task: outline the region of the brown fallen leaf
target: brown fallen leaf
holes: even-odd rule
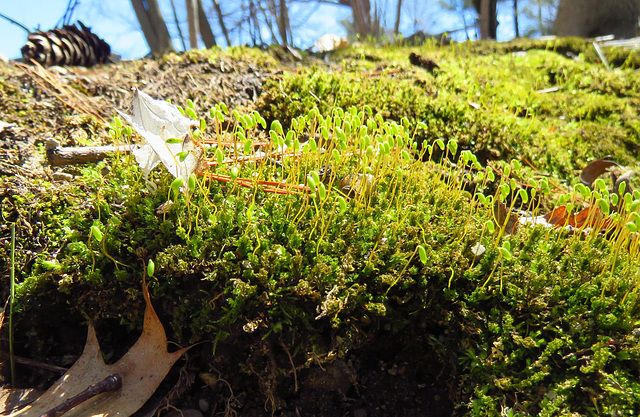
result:
[[[603,218],[604,214],[600,208],[595,206],[591,206],[585,208],[579,212],[574,214],[568,218],[568,225],[578,228],[585,227],[593,227],[597,225]]]
[[[521,224],[526,224],[541,225],[547,227],[561,228],[569,226],[575,229],[580,229],[585,230],[592,229],[600,231],[608,229],[613,226],[613,220],[605,216],[601,208],[594,206],[590,206],[583,209],[577,213],[570,213],[565,206],[559,206],[547,214],[535,217],[523,217],[519,220]]]
[[[519,215],[513,212],[509,212],[506,204],[496,199],[494,204],[493,209],[494,220],[496,227],[501,228],[504,226],[504,230],[507,235],[511,235],[516,233],[519,227],[520,223],[519,221],[520,219]]]
[[[19,389],[3,388],[0,392],[0,415],[5,415],[12,411],[23,407],[33,402],[42,395],[42,392],[34,389]]]
[[[607,172],[609,167],[614,166],[619,166],[618,163],[610,159],[612,157],[609,156],[590,162],[582,171],[580,175],[580,179],[583,184],[590,187],[597,178],[606,172]]]
[[[151,303],[147,287],[145,283],[143,290],[146,307],[142,335],[130,350],[114,364],[108,365],[104,363],[93,324],[89,326],[87,340],[83,353],[73,366],[57,382],[29,407],[10,415],[10,417],[37,417],[83,391],[91,385],[101,381],[111,374],[118,374],[124,383],[120,390],[101,394],[77,406],[65,414],[65,417],[117,416],[128,417],[144,405],[148,398],[150,398],[175,362],[189,348],[184,348],[171,353],[167,352],[167,341],[165,331]]]
[[[543,216],[542,216],[549,224],[554,225],[561,227],[564,226],[567,221],[568,214],[567,211],[566,206],[560,206]]]

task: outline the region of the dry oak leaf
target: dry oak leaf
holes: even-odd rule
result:
[[[165,331],[152,305],[146,284],[144,284],[143,292],[146,305],[142,335],[127,353],[114,364],[108,365],[103,360],[93,325],[89,325],[87,341],[82,355],[68,371],[32,405],[9,416],[37,417],[84,390],[90,385],[100,381],[112,374],[119,374],[124,382],[121,390],[101,394],[77,406],[65,414],[65,417],[119,416],[128,417],[138,410],[150,398],[169,371],[172,366],[188,348],[184,348],[171,353],[167,352],[167,341]]]
[[[594,181],[603,174],[607,172],[610,167],[617,167],[621,166],[618,163],[611,159],[611,155],[603,158],[590,162],[582,171],[580,175],[580,179],[583,184],[587,186],[591,187]]]

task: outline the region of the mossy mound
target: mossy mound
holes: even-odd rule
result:
[[[423,415],[433,409],[440,415],[624,415],[640,409],[638,394],[640,319],[638,311],[638,240],[640,193],[569,187],[589,160],[611,154],[621,164],[634,165],[639,142],[637,73],[628,68],[609,70],[588,61],[570,59],[547,46],[518,49],[500,44],[464,44],[447,47],[353,48],[337,52],[332,63],[315,62],[279,71],[273,57],[254,50],[195,52],[170,56],[143,65],[183,73],[192,65],[199,70],[198,84],[239,60],[242,74],[269,73],[272,78],[259,88],[259,100],[227,109],[204,91],[195,91],[189,104],[176,101],[190,94],[183,89],[171,98],[202,117],[200,137],[211,139],[208,172],[181,187],[161,168],[144,180],[132,156],[121,155],[74,170],[75,180],[62,184],[38,177],[23,185],[15,177],[3,176],[2,211],[6,223],[16,225],[18,237],[15,317],[17,353],[36,358],[59,357],[82,348],[81,316],[97,321],[111,338],[103,350],[117,357],[131,332],[113,330],[118,321],[131,331],[139,326],[142,312],[141,279],[151,260],[155,271],[146,281],[170,339],[184,345],[200,342],[188,364],[206,386],[190,389],[231,413],[292,415],[299,409],[309,414]],[[555,207],[598,207],[607,224],[594,220],[571,230],[523,222],[517,230],[495,215],[501,202],[514,215],[543,215]],[[43,323],[64,322],[67,334],[78,335],[77,343],[64,349]],[[134,138],[116,120],[100,137],[127,143]],[[409,64],[410,52],[432,59],[439,68],[429,70]],[[28,92],[5,82],[2,89],[12,89],[16,104],[34,99]],[[7,271],[10,252],[8,244],[0,249]],[[130,71],[140,77],[140,65],[131,63]],[[2,242],[8,242],[8,225],[2,229]],[[25,117],[8,119],[26,127]],[[7,105],[0,115],[10,117]]]

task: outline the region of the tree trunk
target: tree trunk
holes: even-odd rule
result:
[[[518,16],[518,0],[513,0],[513,13],[514,21],[515,37],[518,38],[520,37],[519,29]]]
[[[401,15],[402,1],[403,0],[397,0],[396,18],[394,28],[394,34],[397,35],[399,34],[399,28]]]
[[[248,9],[247,21],[249,30],[249,35],[251,39],[253,46],[262,45],[263,43],[262,35],[261,31],[260,24],[258,17],[258,8],[254,2],[254,0],[249,0]]]
[[[371,19],[370,13],[371,9],[370,0],[350,0],[349,3],[352,9],[353,16],[354,20],[354,25],[357,34],[364,38],[372,34]]]
[[[473,4],[480,16],[480,27],[481,39],[496,39],[497,35],[497,0],[474,0]]]
[[[634,37],[637,31],[638,23],[638,17],[640,13],[640,0],[561,0],[558,9],[554,26],[555,33],[560,36],[571,36],[594,37],[612,34],[617,37],[626,38]]]
[[[288,34],[290,31],[290,25],[286,0],[279,0],[279,12],[277,18],[278,26],[280,37],[282,41],[282,45],[288,45]]]
[[[217,45],[215,38],[203,7],[202,0],[197,0],[199,28],[201,37],[204,43],[206,48],[210,48]]]
[[[213,0],[214,9],[215,9],[218,18],[218,22],[221,29],[223,33],[227,46],[231,46],[231,42],[230,37],[228,31],[224,22],[224,17],[218,0]]]
[[[187,15],[187,19],[189,32],[189,41],[190,49],[198,49],[198,36],[199,32],[198,9],[197,0],[186,0]]]
[[[174,50],[170,36],[164,20],[158,6],[157,0],[131,0],[131,2],[144,35],[152,54],[157,55],[172,51]]]

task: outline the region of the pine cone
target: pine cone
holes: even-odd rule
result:
[[[78,21],[80,28],[75,25],[65,25],[62,29],[58,28],[45,32],[39,31],[29,34],[27,43],[21,48],[22,55],[26,62],[32,59],[45,66],[58,65],[73,65],[90,66],[108,62],[110,54],[110,47],[105,41],[94,34],[82,22]]]

